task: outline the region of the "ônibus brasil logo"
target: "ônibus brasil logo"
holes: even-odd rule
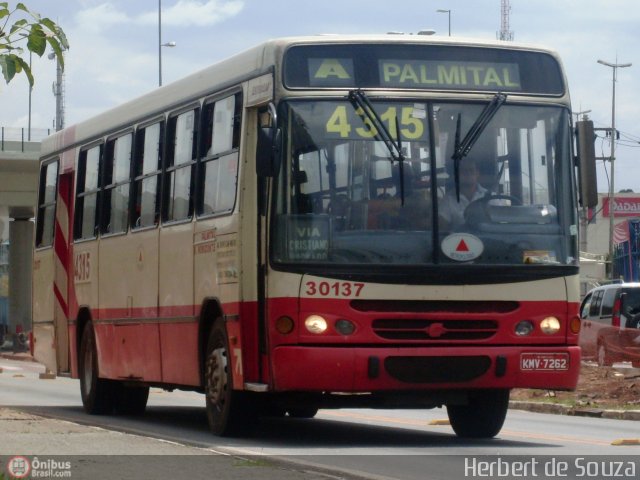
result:
[[[31,465],[29,459],[23,456],[15,456],[10,458],[7,464],[6,468],[11,478],[26,478],[31,471]]]

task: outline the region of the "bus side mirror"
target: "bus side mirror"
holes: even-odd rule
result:
[[[594,207],[598,204],[597,183],[595,160],[595,148],[594,144],[595,138],[593,123],[590,119],[576,122],[576,132],[577,142],[580,194],[580,203],[582,207],[590,208]]]
[[[267,110],[259,112],[259,123],[256,156],[256,172],[259,177],[273,177],[277,175],[280,165],[280,156],[282,137],[281,131],[277,126],[277,113],[274,105],[270,103]]]

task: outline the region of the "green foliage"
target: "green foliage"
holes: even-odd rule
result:
[[[31,86],[35,83],[29,64],[22,57],[26,50],[41,57],[49,46],[63,69],[64,63],[63,51],[68,49],[69,45],[64,31],[54,22],[48,18],[44,18],[36,12],[30,10],[22,3],[18,3],[12,11],[9,6],[9,2],[0,2],[0,66],[5,80],[8,84],[18,73],[25,73]],[[12,23],[9,21],[13,18],[20,17]]]

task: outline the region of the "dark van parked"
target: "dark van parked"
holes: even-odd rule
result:
[[[580,308],[580,313],[582,324],[580,335],[580,343],[583,358],[595,359],[602,366],[610,366],[613,362],[630,361],[634,367],[640,367],[640,283],[618,283],[598,287],[590,291],[585,297]]]

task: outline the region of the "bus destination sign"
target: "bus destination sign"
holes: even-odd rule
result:
[[[399,60],[379,60],[379,83],[380,87],[405,88],[428,88],[454,90],[460,89],[467,90],[485,90],[518,91],[522,90],[518,65],[513,63],[468,62],[442,61]],[[332,87],[349,86],[355,84],[353,60],[340,58],[309,58],[308,63],[310,85],[316,87]]]
[[[507,91],[521,91],[521,85],[518,64],[508,63],[433,61],[387,60],[381,60],[379,64],[380,82],[382,86],[405,88],[410,87],[456,89],[472,90],[485,89]]]
[[[290,48],[286,53],[284,61],[284,84],[290,88],[391,88],[421,90],[478,91],[562,95],[565,90],[564,79],[558,62],[550,53],[492,48],[474,48],[459,46],[405,46],[401,49],[396,45],[305,45]]]

